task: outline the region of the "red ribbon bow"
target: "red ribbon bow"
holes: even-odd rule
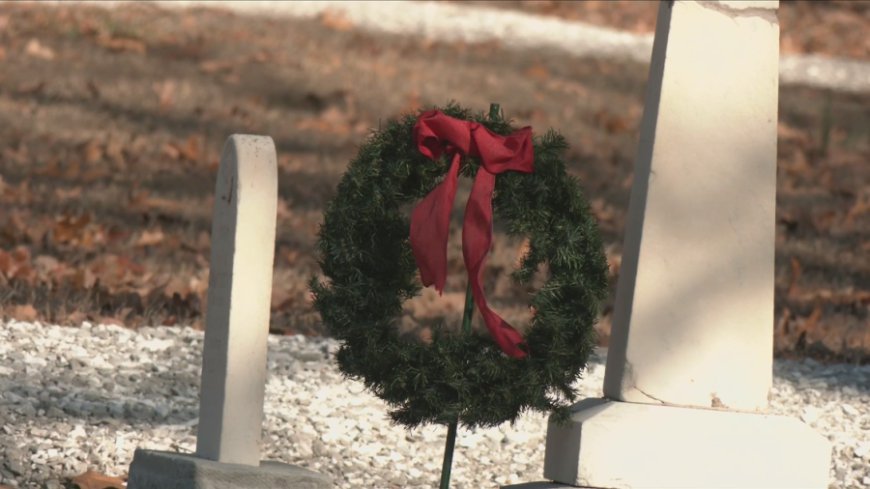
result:
[[[520,333],[487,306],[481,279],[484,265],[492,240],[492,196],[495,184],[495,175],[507,171],[530,173],[535,169],[530,127],[523,128],[507,136],[494,134],[479,123],[452,118],[435,109],[421,114],[412,131],[420,153],[435,161],[444,152],[452,156],[452,162],[444,181],[429,193],[412,211],[410,229],[410,242],[424,286],[434,285],[439,294],[443,292],[446,279],[449,220],[457,187],[461,155],[479,157],[481,165],[474,180],[470,196],[466,205],[462,238],[463,255],[475,304],[481,313],[492,338],[507,355],[521,359],[528,354],[522,347],[524,342]]]

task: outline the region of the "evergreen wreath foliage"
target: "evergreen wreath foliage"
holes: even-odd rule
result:
[[[391,419],[410,428],[423,423],[449,424],[457,419],[466,427],[491,426],[514,420],[526,409],[555,413],[558,419],[566,419],[569,405],[577,396],[572,384],[578,379],[595,345],[594,324],[606,289],[607,265],[596,225],[576,179],[566,173],[562,155],[567,146],[563,137],[552,130],[533,139],[535,159],[533,174],[509,172],[498,175],[493,200],[494,218],[505,225],[509,235],[529,237],[529,249],[511,278],[526,284],[542,264],[548,264],[549,279],[529,300],[535,313],[525,336],[529,355],[522,359],[507,357],[487,335],[433,332],[431,345],[400,338],[397,326],[404,301],[419,294],[421,286],[409,241],[409,219],[399,207],[419,201],[441,181],[451,162],[444,156],[434,162],[420,153],[411,135],[417,116],[409,115],[372,134],[349,166],[325,214],[318,241],[319,261],[327,281],[311,280],[314,303],[330,333],[343,343],[336,357],[343,374],[359,380],[392,407]],[[440,110],[453,118],[476,121],[498,134],[505,135],[515,131],[501,116],[487,117],[452,104]],[[460,176],[473,177],[480,164],[472,157],[463,157]]]

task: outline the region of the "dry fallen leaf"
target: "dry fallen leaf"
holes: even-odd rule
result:
[[[413,89],[405,95],[405,103],[401,110],[402,113],[412,113],[418,111],[422,104],[421,96],[419,90]]]
[[[294,291],[287,287],[273,286],[271,300],[271,309],[272,311],[290,308],[295,302],[295,297]]]
[[[159,83],[155,82],[153,85],[153,89],[158,97],[158,104],[161,111],[165,111],[171,108],[174,104],[175,98],[176,84],[174,80],[165,80]]]
[[[76,269],[68,279],[70,284],[76,288],[79,289],[89,290],[93,288],[97,281],[96,275],[88,269]]]
[[[305,118],[296,123],[296,129],[305,130],[341,135],[349,134],[355,125],[354,122],[348,113],[335,106],[330,106],[324,110],[318,115],[313,117]]]
[[[804,319],[800,326],[801,331],[808,336],[815,336],[816,330],[820,327],[819,320],[821,319],[823,311],[821,304],[816,304],[809,316]]]
[[[163,294],[167,297],[172,297],[177,294],[181,297],[186,297],[191,292],[190,281],[186,281],[180,277],[174,275],[166,284],[163,288]]]
[[[180,202],[176,200],[159,197],[151,197],[149,191],[133,191],[130,196],[129,204],[130,208],[140,211],[154,212],[169,215],[176,215],[182,212],[184,205]],[[164,151],[169,147],[167,146]]]
[[[248,60],[259,63],[265,63],[271,60],[273,57],[269,52],[265,51],[260,51],[250,56]]]
[[[590,206],[593,213],[597,220],[603,223],[610,223],[616,221],[618,216],[614,207],[610,205],[602,198],[597,198],[590,201]]]
[[[536,62],[524,71],[525,76],[539,81],[546,80],[550,78],[550,72],[546,66],[539,62]]]
[[[146,46],[144,42],[130,38],[121,38],[99,37],[97,39],[97,44],[113,52],[130,52],[138,54],[144,54],[146,51]]]
[[[37,95],[41,94],[44,90],[46,86],[46,81],[36,81],[34,82],[25,82],[21,84],[16,88],[15,93],[19,95]]]
[[[142,233],[135,243],[135,246],[145,247],[146,246],[152,246],[161,243],[165,237],[163,232],[159,228],[151,231],[147,230],[143,231]]]
[[[354,29],[354,24],[341,12],[333,10],[325,10],[320,16],[320,20],[323,26],[337,31],[344,32]]]
[[[61,262],[55,257],[47,255],[40,255],[33,259],[33,265],[37,272],[43,275],[47,275],[61,267]]]
[[[93,164],[101,160],[103,156],[104,152],[102,145],[100,142],[94,139],[92,139],[83,145],[82,150],[84,159],[86,163]]]
[[[178,143],[172,142],[166,143],[162,149],[163,153],[173,159],[186,160],[192,162],[198,162],[201,157],[201,149],[204,145],[202,136],[192,135],[183,143]]]
[[[104,315],[99,317],[99,323],[101,324],[117,326],[124,326],[124,321],[116,316]],[[95,487],[101,488],[105,487],[109,488],[110,487],[125,487],[123,486],[92,486]],[[84,486],[81,488],[84,489]]]
[[[91,97],[95,99],[100,97],[101,93],[100,89],[99,88],[92,80],[88,80],[86,84],[86,87],[89,92],[91,96]]]
[[[779,121],[777,127],[778,140],[783,141],[794,141],[804,146],[804,147],[810,143],[810,136],[806,131],[795,127],[783,121]]]
[[[71,479],[72,487],[75,489],[123,489],[127,486],[121,478],[113,477],[91,470],[89,470],[84,473],[74,477]]]
[[[848,229],[852,229],[858,217],[870,212],[870,193],[864,198],[856,198],[854,203],[847,212],[845,217],[844,222]]]
[[[232,60],[207,60],[200,63],[199,66],[200,71],[207,74],[211,74],[231,71],[233,67],[239,64],[238,61]]]
[[[67,215],[57,220],[53,228],[53,237],[55,242],[63,244],[73,242],[83,237],[85,228],[91,221],[91,216],[88,212],[79,216]]]
[[[11,310],[11,315],[17,320],[22,321],[26,321],[31,322],[36,320],[38,316],[38,312],[32,305],[28,304],[13,306]]]
[[[287,264],[292,266],[297,263],[300,257],[300,251],[296,249],[291,249],[282,246],[279,250],[279,256],[283,258]]]
[[[627,118],[611,113],[605,109],[602,109],[594,114],[594,120],[596,124],[606,130],[607,133],[612,134],[620,133],[630,130],[631,125]]]
[[[171,159],[176,160],[181,158],[181,152],[176,144],[171,142],[165,144],[162,149],[162,153],[167,156]]]
[[[775,328],[775,334],[779,337],[786,335],[790,332],[790,321],[792,317],[791,310],[787,307],[785,307],[780,318],[777,322]]]
[[[800,263],[796,257],[792,257],[790,262],[791,270],[791,276],[789,285],[787,293],[788,297],[793,299],[797,297],[800,293],[800,287],[798,283],[802,273],[802,267]]]
[[[19,246],[12,251],[7,253],[0,248],[0,276],[9,279],[18,279],[29,282],[35,281],[35,273],[31,265],[30,254],[29,250],[23,246]]]
[[[531,249],[530,244],[530,239],[525,237],[516,252],[513,266],[518,269],[522,264],[522,262]]]
[[[55,58],[55,54],[53,50],[46,46],[42,45],[38,39],[33,38],[29,40],[25,47],[25,53],[30,56],[41,59],[47,60],[51,60]]]
[[[179,148],[182,157],[192,162],[195,162],[199,160],[201,155],[201,149],[203,145],[203,138],[192,134],[186,141],[184,145]]]

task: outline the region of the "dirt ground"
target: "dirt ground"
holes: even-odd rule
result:
[[[475,45],[365,33],[339,15],[325,14],[316,21],[246,17],[216,10],[164,11],[148,5],[130,5],[114,11],[80,6],[46,6],[0,3],[0,313],[3,317],[75,325],[85,320],[117,323],[129,326],[191,324],[202,328],[208,270],[210,217],[215,176],[222,143],[233,132],[268,134],[275,140],[279,157],[280,197],[271,329],[276,333],[325,334],[305,284],[318,270],[313,247],[324,208],[360,142],[383,121],[422,107],[454,101],[484,112],[495,101],[520,125],[560,129],[572,146],[565,157],[571,173],[580,177],[602,229],[614,285],[619,273],[623,230],[647,72],[644,65],[593,59],[573,59],[556,52],[508,51],[497,43]],[[780,98],[775,324],[777,353],[860,362],[870,362],[870,94],[849,94],[785,85]],[[783,50],[868,58],[868,4],[782,3]],[[499,7],[532,10],[646,33],[654,27],[654,5],[629,2],[603,10],[600,2],[502,2]],[[496,241],[487,273],[488,299],[509,320],[523,317],[524,293],[507,278],[518,256],[519,243],[507,239],[497,224]],[[407,304],[408,315],[420,322],[460,314],[464,288],[458,232],[452,233],[448,289],[443,299],[429,293]],[[612,293],[599,326],[603,345],[608,339]]]

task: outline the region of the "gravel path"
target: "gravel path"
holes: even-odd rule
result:
[[[84,326],[77,328],[10,322],[0,326],[0,483],[21,487],[61,489],[64,479],[92,468],[111,475],[125,474],[136,447],[192,452],[195,447],[198,388],[202,333],[188,328],[145,328],[135,331],[115,326]],[[410,431],[388,424],[384,403],[366,392],[360,383],[343,379],[331,358],[337,346],[333,339],[294,337],[270,337],[264,432],[264,458],[294,463],[332,476],[337,488],[429,488],[437,483],[446,428],[428,427]],[[771,404],[773,412],[799,417],[833,441],[832,488],[870,487],[870,366],[824,365],[807,361],[776,361]],[[546,421],[542,415],[524,415],[515,425],[476,431],[460,430],[454,463],[453,488],[478,489],[541,479]],[[595,357],[580,385],[584,396],[599,396],[604,373],[603,358]]]

